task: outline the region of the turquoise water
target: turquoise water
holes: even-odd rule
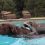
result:
[[[43,38],[31,39],[25,39],[27,40],[23,39],[19,39],[15,44],[15,42],[12,44],[10,45],[45,45],[45,37],[41,37]]]
[[[24,21],[12,21],[11,23],[14,25],[19,26],[19,27],[23,26]],[[34,20],[31,22],[34,22],[38,24],[45,24],[45,20]]]
[[[4,36],[0,35],[0,45],[8,45],[12,44],[12,43],[17,41],[17,38],[7,37],[9,36]]]
[[[12,24],[20,27],[23,26],[23,21],[16,21],[18,22],[14,21],[10,23]]]
[[[41,19],[43,20],[33,20],[34,23],[35,21],[38,25],[40,23],[45,24],[45,20]]]
[[[30,39],[26,38],[28,39],[22,38],[14,38],[6,36],[4,36],[0,35],[0,45],[45,45],[45,37],[40,38]]]
[[[40,38],[30,39],[20,38],[16,38],[8,37],[7,35],[5,36],[0,35],[0,45],[45,45],[45,37]],[[23,21],[17,21],[19,22],[14,21],[10,23],[14,24],[12,25],[21,26],[19,27],[23,26]],[[45,24],[45,20],[37,20],[34,22],[38,23],[42,23]]]

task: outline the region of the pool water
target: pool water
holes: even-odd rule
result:
[[[15,42],[12,44],[10,45],[45,45],[45,37],[41,38],[39,38],[33,39],[25,39],[27,40],[23,39],[19,39],[15,44]]]
[[[25,41],[25,38],[20,38],[16,39],[19,40],[15,42],[15,41],[10,45],[45,45],[45,37],[41,37],[43,38],[39,38],[31,39],[26,39]],[[17,21],[19,22],[13,21],[12,24],[13,24],[20,27],[23,26],[23,21]],[[35,20],[35,21],[37,24],[42,23],[40,24],[45,24],[45,20]]]
[[[12,43],[17,41],[17,38],[7,37],[9,36],[4,36],[0,35],[0,45],[10,45]]]
[[[19,21],[15,22],[17,21],[12,21],[11,24],[15,25],[20,27],[23,26],[23,21]]]
[[[11,24],[15,25],[20,27],[24,25],[22,24],[26,21],[12,21]],[[38,24],[45,24],[45,20],[32,20],[32,22],[36,22]]]
[[[39,38],[30,39],[26,38],[16,38],[5,36],[0,35],[0,45],[45,45],[45,37]]]
[[[1,35],[0,36],[0,45],[45,45],[45,37],[40,38],[30,39],[26,38],[28,39],[24,38],[18,38],[8,37],[6,34],[5,36]],[[23,26],[23,21],[17,21],[19,22],[13,21],[10,23],[17,26],[21,26],[19,27]],[[37,23],[41,23],[45,24],[45,20],[40,20],[36,21],[38,20],[34,21]]]
[[[38,23],[36,24],[42,23],[40,24],[45,24],[45,18],[44,20],[42,19],[40,20],[34,20],[32,21]]]

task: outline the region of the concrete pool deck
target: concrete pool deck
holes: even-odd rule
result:
[[[2,20],[2,22],[5,21],[22,21],[31,20],[35,19],[33,20],[37,19],[36,20],[40,19],[38,20],[43,19],[45,19],[45,17],[33,17],[35,18],[31,18],[23,19],[24,18],[16,19],[7,19],[3,20],[5,19],[0,19],[0,23]]]

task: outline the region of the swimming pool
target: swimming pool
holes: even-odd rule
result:
[[[14,25],[21,26],[23,26],[23,23],[26,21],[11,21],[10,23]],[[28,20],[34,22],[38,24],[45,24],[45,20],[41,19],[43,20]]]
[[[5,36],[0,35],[0,45],[45,45],[45,37],[39,38],[30,39],[26,38],[16,38]]]
[[[45,45],[45,37],[40,38],[30,39],[27,38],[26,41],[23,37],[22,39],[20,38],[15,44],[15,42],[12,44],[10,45]]]
[[[12,21],[11,24],[14,25],[19,26],[19,27],[23,26],[23,22],[25,21]]]
[[[42,23],[40,24],[45,24],[45,18],[44,20],[42,19],[38,20],[34,20],[32,21],[38,23],[36,24]]]
[[[8,45],[12,44],[12,43],[17,41],[17,38],[15,38],[9,37],[5,35],[6,36],[0,35],[0,45]]]
[[[26,38],[28,39],[22,38],[18,38],[8,37],[6,34],[5,36],[1,35],[0,36],[0,45],[45,45],[45,37],[40,38],[30,39]],[[12,21],[11,24],[18,26],[23,26],[23,22],[25,21]],[[45,24],[45,20],[32,20],[37,23],[41,23]]]

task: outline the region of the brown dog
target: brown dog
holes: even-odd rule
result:
[[[13,36],[24,34],[22,35],[26,35],[30,33],[30,30],[26,30],[28,29],[21,27],[23,28],[20,28],[16,26],[14,26],[10,24],[1,24],[0,27],[0,34],[9,35],[15,35]]]

